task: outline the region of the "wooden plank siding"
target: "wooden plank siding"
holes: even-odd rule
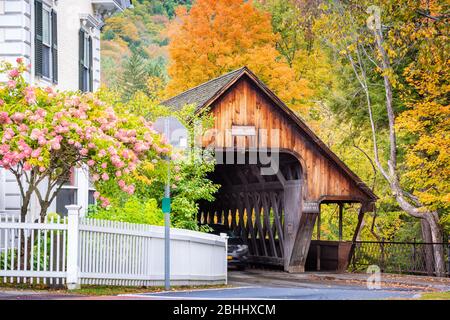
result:
[[[211,104],[210,111],[215,117],[215,127],[218,131],[217,137],[209,136],[203,137],[203,146],[214,144],[216,148],[250,148],[252,139],[257,139],[257,147],[279,147],[284,151],[291,153],[296,156],[302,166],[303,178],[305,182],[303,198],[307,201],[319,201],[324,200],[370,202],[369,197],[360,188],[354,180],[314,143],[310,140],[296,123],[280,109],[247,77],[241,77],[216,100]],[[256,137],[231,137],[231,129],[232,125],[249,126],[255,126],[257,133]],[[267,130],[267,139],[258,134],[259,129]],[[279,139],[271,137],[279,129]]]

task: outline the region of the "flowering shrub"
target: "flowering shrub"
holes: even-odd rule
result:
[[[100,191],[103,184],[114,181],[122,192],[133,194],[135,190],[132,177],[133,173],[143,159],[157,159],[170,153],[170,148],[153,128],[151,122],[123,111],[114,109],[91,93],[82,94],[56,91],[52,87],[42,88],[31,86],[24,81],[23,74],[27,69],[20,57],[15,67],[8,63],[0,64],[0,73],[7,73],[8,79],[6,84],[0,87],[0,166],[12,172],[18,182],[23,202],[21,218],[25,217],[31,196],[35,192],[41,207],[41,216],[45,216],[48,207],[54,199],[64,180],[69,176],[71,168],[76,167],[88,168],[94,182]],[[109,198],[96,191],[95,196],[104,208],[110,204]],[[38,187],[45,185],[44,189]]]
[[[175,116],[186,126],[190,134],[190,144],[189,152],[191,156],[185,157],[172,151],[170,165],[171,191],[171,225],[178,228],[198,230],[197,215],[200,201],[214,201],[214,194],[220,187],[208,179],[208,174],[214,170],[214,163],[204,161],[192,156],[199,151],[193,144],[195,123],[200,122],[203,128],[208,129],[213,125],[214,119],[208,114],[195,115],[195,106],[186,106],[180,110],[172,111],[157,104],[149,98],[143,95],[136,95],[130,100],[125,103],[114,92],[103,89],[97,93],[102,99],[113,105],[115,110],[129,110],[134,113],[145,115],[151,122],[161,116]],[[100,192],[111,199],[111,206],[103,209],[97,205],[90,208],[89,217],[125,221],[135,223],[147,223],[158,224],[162,223],[161,201],[164,196],[164,187],[167,181],[167,162],[159,159],[149,158],[140,162],[138,166],[131,176],[135,190],[134,196],[121,192],[118,184],[112,181],[102,184]],[[158,206],[157,211],[151,204],[156,202]],[[139,198],[139,203],[135,200]]]

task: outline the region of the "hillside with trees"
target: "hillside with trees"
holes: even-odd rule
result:
[[[102,32],[102,77],[104,84],[113,89],[123,88],[125,96],[129,98],[131,94],[137,91],[153,92],[153,86],[164,86],[167,81],[166,67],[168,58],[167,51],[168,40],[166,29],[170,20],[174,18],[176,7],[180,5],[190,6],[191,0],[138,0],[133,2],[133,8],[109,18]],[[149,86],[150,90],[145,89]]]

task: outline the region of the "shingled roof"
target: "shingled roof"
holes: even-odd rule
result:
[[[179,109],[188,104],[194,104],[197,108],[197,112],[209,106],[239,79],[243,76],[246,76],[254,82],[274,103],[277,106],[287,114],[297,125],[319,148],[325,154],[341,168],[372,200],[379,199],[368,186],[329,148],[306,124],[303,120],[281,101],[276,94],[271,91],[253,72],[246,67],[242,67],[192,88],[180,94],[162,102],[163,105],[175,110]]]
[[[171,108],[175,110],[180,109],[184,106],[190,104],[195,104],[199,109],[203,106],[213,97],[225,86],[233,80],[237,78],[248,68],[242,67],[218,77],[185,91],[180,94],[162,102],[162,104]]]

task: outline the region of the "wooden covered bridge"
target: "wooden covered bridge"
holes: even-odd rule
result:
[[[320,205],[324,203],[339,203],[340,230],[342,230],[342,208],[344,203],[361,203],[356,230],[359,230],[364,212],[372,211],[377,197],[307,126],[295,113],[291,110],[261,81],[248,69],[244,67],[204,83],[163,102],[167,107],[180,108],[187,104],[195,104],[198,112],[206,111],[212,113],[215,119],[214,128],[202,137],[203,148],[214,149],[217,163],[211,178],[221,185],[214,202],[201,202],[198,218],[201,223],[221,223],[237,231],[248,245],[252,262],[280,266],[288,272],[304,272],[315,224],[320,224]],[[349,258],[349,250],[341,251],[338,245],[334,254],[344,261]]]

